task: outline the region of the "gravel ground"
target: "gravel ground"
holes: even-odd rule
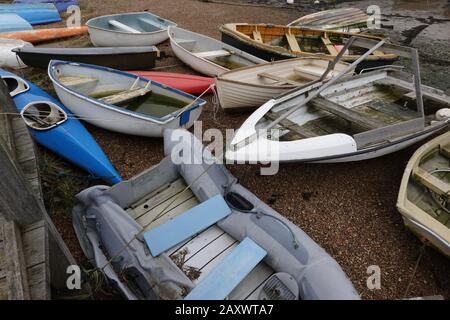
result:
[[[299,226],[336,259],[353,282],[363,299],[399,299],[407,297],[439,295],[450,298],[450,261],[429,248],[425,250],[407,296],[405,292],[420,252],[421,244],[403,225],[401,217],[395,207],[400,180],[407,161],[418,145],[403,151],[376,159],[357,163],[319,165],[315,164],[302,164],[282,165],[278,174],[274,176],[260,176],[258,166],[228,166],[241,183]],[[103,14],[147,10],[176,22],[182,27],[214,37],[220,38],[218,27],[225,22],[256,22],[285,24],[314,8],[276,8],[219,4],[193,0],[155,0],[151,1],[137,0],[122,1],[106,0],[81,0],[83,19]],[[88,129],[93,135],[122,175],[126,179],[159,162],[163,156],[162,140],[121,135],[87,125]],[[204,130],[211,128],[238,128],[249,114],[225,114],[219,110],[215,119],[210,97],[207,97],[208,103],[201,117]],[[60,231],[77,258],[85,263],[71,228],[67,205],[56,204],[50,210]],[[167,43],[158,46],[167,57],[157,63],[157,67],[170,66],[163,71],[190,73],[196,72],[182,65],[173,55]],[[366,287],[367,267],[377,264],[381,269],[382,289],[371,291]],[[48,90],[52,91],[42,72],[30,70],[24,73]],[[57,46],[84,46],[90,44],[87,36],[59,42]],[[70,185],[68,193],[74,194],[82,188],[83,184]],[[80,172],[70,165],[66,165],[68,169]]]

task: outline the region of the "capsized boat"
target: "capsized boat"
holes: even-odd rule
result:
[[[402,215],[405,225],[417,235],[422,240],[432,245],[448,257],[450,257],[450,211],[449,206],[450,184],[450,131],[440,136],[439,136],[420,147],[411,158],[408,163],[403,176],[397,202],[397,207]]]
[[[15,3],[12,4],[0,4],[0,13],[14,13],[18,15],[33,25],[38,24],[43,24],[57,22],[62,21],[58,11],[55,6],[51,3],[37,3],[31,4]]]
[[[84,35],[87,31],[87,26],[82,26],[80,27],[56,28],[42,29],[30,30],[26,31],[4,32],[0,33],[0,38],[17,39],[29,42],[34,44],[37,43],[66,38],[70,37]]]
[[[25,42],[21,40],[8,39],[4,39],[0,38],[0,67],[7,67],[17,69],[26,67],[26,65],[12,50],[23,48],[31,48],[33,47],[31,43]]]
[[[175,73],[164,72],[150,71],[144,71],[141,70],[137,71],[126,71],[135,75],[146,79],[155,81],[173,88],[192,94],[201,94],[207,90],[210,92],[212,84],[214,86],[214,78],[209,77],[205,77],[187,74]]]
[[[169,27],[169,37],[172,50],[179,59],[193,69],[208,76],[215,76],[230,70],[267,62],[261,59],[215,39],[177,27]]]
[[[96,46],[149,46],[156,45],[168,39],[167,27],[177,25],[173,22],[148,12],[138,12],[136,13],[124,13],[97,17],[89,20],[86,24],[88,26],[91,42]]]
[[[298,26],[306,28],[338,31],[345,32],[358,33],[367,29],[369,17],[364,11],[358,8],[353,8],[343,8],[326,10],[303,16],[289,23],[288,26]]]
[[[391,67],[372,71],[357,75],[345,75],[345,70],[319,87],[295,89],[265,103],[250,116],[236,133],[226,153],[227,160],[237,162],[342,162],[369,159],[397,151],[424,139],[446,128],[450,120],[446,117],[434,116],[439,110],[450,108],[450,98],[440,90],[421,84],[419,70],[417,49],[391,45],[382,41],[372,47],[373,43],[368,43],[356,37],[351,39],[354,45],[370,48],[365,55],[382,46],[386,52],[395,52],[413,60],[413,74]],[[348,69],[353,67],[360,61],[356,60]]]
[[[87,122],[105,129],[122,133],[143,136],[158,137],[162,136],[163,128],[169,128],[190,127],[200,115],[205,101],[179,90],[165,86],[155,81],[147,80],[131,74],[108,68],[92,65],[53,60],[49,63],[48,74],[53,83],[56,92],[61,101],[75,114]]]
[[[0,76],[7,86],[18,110],[19,111],[33,138],[40,144],[62,157],[87,171],[94,178],[103,180],[113,184],[120,182],[122,179],[95,140],[76,117],[64,106],[34,84],[19,77],[18,76],[0,69]]]
[[[97,186],[84,190],[76,196],[78,201],[72,212],[74,228],[84,253],[93,264],[103,270],[108,280],[128,299],[241,300],[350,299],[361,299],[352,284],[336,261],[298,227],[275,211],[240,184],[223,165],[214,163],[211,153],[188,131],[180,129],[164,131],[164,146],[166,157],[156,166],[130,179],[112,187]],[[183,154],[181,159],[176,157],[181,150]],[[113,259],[120,254],[121,259]]]
[[[10,32],[28,30],[32,30],[32,27],[30,23],[21,17],[14,13],[0,13],[0,37],[2,37],[3,32]]]
[[[154,68],[156,59],[159,57],[159,50],[154,46],[149,46],[145,47],[113,47],[91,48],[52,48],[48,47],[30,48],[20,48],[12,50],[29,66],[47,69],[48,65],[51,60],[60,60],[93,64],[122,70],[131,69],[145,69]]]
[[[381,41],[380,37],[342,32],[312,29],[300,27],[290,27],[279,25],[236,23],[232,23],[221,26],[222,41],[228,44],[268,61],[286,59],[297,57],[317,57],[318,55],[332,59],[337,56],[345,43],[351,36],[357,36],[369,40],[374,40]],[[396,54],[392,53],[389,54],[379,50],[368,56],[357,68],[357,72],[364,69],[378,67],[382,65],[390,64],[398,58]],[[354,61],[365,52],[359,48],[350,48],[343,56],[342,61],[349,62]]]
[[[326,80],[344,70],[348,63],[341,62],[330,66],[330,60],[323,58],[295,58],[241,68],[223,73],[216,77],[215,83],[219,101],[222,108],[227,111],[245,109],[258,107],[269,100],[297,87],[305,87],[318,83],[322,78]]]
[[[72,6],[73,5],[78,5],[78,1],[76,0],[14,0],[13,3],[26,3],[30,4],[39,3],[52,3],[56,7],[59,12],[63,12],[67,11],[68,7]]]

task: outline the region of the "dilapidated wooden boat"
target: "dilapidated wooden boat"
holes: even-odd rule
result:
[[[230,70],[267,62],[259,58],[212,38],[177,27],[169,27],[169,35],[171,47],[175,55],[182,61],[193,69],[209,76],[215,76]]]
[[[295,89],[267,102],[259,108],[247,119],[236,133],[226,154],[227,160],[238,162],[291,162],[339,162],[363,160],[381,156],[404,148],[447,128],[450,118],[435,117],[437,111],[450,107],[450,98],[440,90],[427,86],[421,85],[417,49],[385,44],[383,40],[374,46],[371,41],[355,37],[350,40],[354,45],[371,48],[365,55],[383,46],[383,50],[401,55],[406,58],[412,58],[414,74],[391,67],[351,76],[344,76],[344,71],[318,88],[307,88]]]
[[[337,262],[322,248],[298,227],[275,211],[242,186],[222,164],[206,163],[212,156],[192,134],[185,130],[169,130],[164,132],[164,146],[166,157],[159,164],[124,182],[111,187],[97,186],[85,190],[76,196],[78,201],[72,212],[74,228],[83,251],[90,261],[104,272],[105,276],[127,299],[244,300],[360,300],[359,295]],[[173,156],[181,151],[184,161]]]
[[[290,26],[298,26],[306,28],[337,31],[344,32],[358,33],[364,31],[367,27],[369,16],[362,10],[358,8],[341,8],[337,9],[332,9],[318,12],[300,17],[287,25]]]
[[[190,127],[200,115],[205,101],[179,90],[168,87],[155,81],[145,79],[132,74],[100,66],[52,60],[48,68],[48,74],[60,99],[72,112],[85,121],[102,128],[127,134],[155,137],[161,137],[164,129],[171,128]]]
[[[379,37],[332,31],[318,30],[300,27],[290,27],[278,25],[260,24],[231,23],[221,26],[220,30],[222,34],[222,41],[237,48],[268,61],[285,59],[297,57],[324,57],[332,59],[339,53],[346,41],[353,36],[357,36],[364,39],[381,40]],[[379,49],[369,56],[357,66],[357,72],[363,69],[372,68],[391,63],[397,59],[397,55],[393,53],[386,53]],[[365,52],[360,48],[351,48],[342,56],[342,61],[349,62],[353,62]]]
[[[421,240],[430,244],[450,258],[450,207],[449,203],[450,187],[450,131],[425,144],[416,151],[409,161],[404,173],[401,184],[397,202],[397,207],[403,217],[405,225],[417,235]]]
[[[148,12],[138,12],[136,13],[125,13],[102,16],[91,19],[86,23],[89,33],[91,41],[95,46],[111,47],[128,46],[154,46],[168,39],[167,27],[177,25],[173,22]]]
[[[229,111],[256,107],[281,94],[298,87],[306,87],[315,83],[322,79],[326,80],[344,70],[347,64],[342,62],[328,68],[330,64],[330,60],[318,58],[296,58],[236,69],[224,73],[215,78],[216,88],[220,104],[223,109]]]
[[[51,60],[60,60],[85,63],[108,67],[121,70],[134,69],[149,69],[154,67],[156,59],[159,57],[159,50],[154,46],[149,46],[145,47],[113,47],[91,48],[52,48],[48,47],[30,48],[19,48],[12,50],[29,66],[47,69],[48,65]]]

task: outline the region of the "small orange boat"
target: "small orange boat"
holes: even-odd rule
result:
[[[81,35],[87,33],[87,29],[86,25],[81,27],[54,28],[46,29],[40,29],[24,31],[8,32],[0,33],[0,38],[17,39],[32,43],[36,43],[41,42],[64,38]]]

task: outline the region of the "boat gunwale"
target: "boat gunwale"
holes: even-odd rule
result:
[[[173,25],[173,26],[177,26],[178,25],[174,22],[170,20],[161,17],[149,12],[143,11],[145,12],[130,12],[113,14],[109,15],[105,15],[97,17],[92,18],[87,21],[85,25],[89,28],[117,34],[123,34],[133,36],[152,35],[165,32],[168,32],[168,28]],[[155,18],[158,18],[164,21],[166,21],[170,24],[165,28],[161,28],[160,30],[148,32],[133,33],[117,30],[118,31],[99,27],[91,25],[92,21],[109,16],[110,17],[128,15],[132,15],[143,14],[143,13],[151,16]]]
[[[184,92],[155,81],[146,79],[138,76],[110,68],[82,63],[70,62],[58,60],[51,60],[48,66],[48,75],[53,84],[56,85],[65,91],[80,99],[106,109],[142,120],[164,125],[175,119],[179,118],[184,112],[203,107],[206,103],[204,99],[199,99],[193,95]],[[129,77],[134,79],[138,78],[143,81],[151,82],[151,84],[181,95],[192,100],[192,102],[187,103],[185,107],[192,103],[192,105],[187,109],[180,113],[183,108],[174,112],[159,118],[149,115],[128,110],[112,104],[105,103],[99,100],[77,92],[61,83],[54,75],[53,68],[60,64],[65,65],[69,64],[70,65],[85,67],[114,73]]]
[[[56,55],[79,56],[108,56],[112,55],[116,56],[138,54],[145,54],[156,53],[158,57],[161,51],[155,46],[143,46],[141,47],[83,47],[71,48],[49,47],[28,47],[23,50],[20,48],[16,48],[10,51],[18,53],[28,54],[45,55]],[[123,50],[118,52],[113,52],[114,49]],[[73,51],[69,50],[77,50],[81,49],[81,52]],[[51,51],[56,49],[55,53]],[[94,52],[98,49],[98,53]],[[135,51],[131,51],[134,49]]]

